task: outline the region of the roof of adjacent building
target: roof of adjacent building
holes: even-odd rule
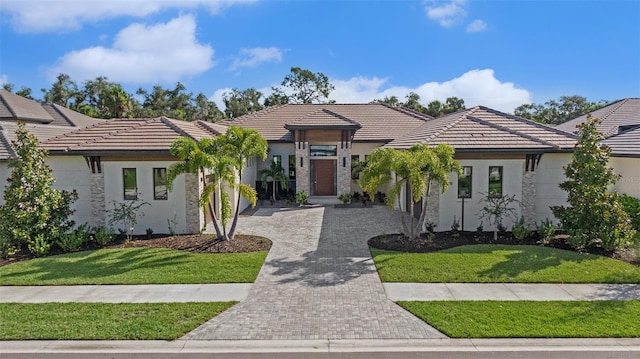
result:
[[[422,143],[432,146],[442,143],[447,143],[453,146],[457,152],[498,151],[532,151],[539,152],[572,150],[576,142],[576,136],[557,129],[482,106],[478,106],[473,108],[450,114],[431,120],[407,134],[385,145],[387,147],[402,149],[408,148],[417,143]]]
[[[588,115],[600,119],[601,123],[596,128],[607,137],[617,134],[622,126],[624,128],[635,125],[640,125],[640,98],[627,98],[610,104],[604,107],[556,126],[556,128],[569,132],[576,133],[578,125],[586,122]]]
[[[354,136],[353,141],[370,141],[387,142],[403,135],[432,119],[432,117],[400,107],[393,107],[382,104],[287,104],[272,107],[231,120],[220,122],[225,125],[234,125],[256,129],[267,141],[293,142],[293,137],[291,131],[285,127],[294,128],[355,128],[359,127]]]
[[[57,136],[41,143],[42,147],[48,150],[53,154],[57,153],[82,154],[92,153],[147,152],[160,152],[167,153],[174,140],[180,137],[187,137],[197,140],[222,134],[226,132],[226,127],[202,121],[189,122],[161,117],[156,118],[120,119],[110,120]]]
[[[11,120],[15,121],[20,120],[27,123],[73,127],[83,127],[103,121],[105,120],[96,119],[55,104],[42,104],[36,101],[28,99],[4,90],[0,90],[0,120]]]
[[[11,157],[13,157],[15,154],[12,148],[11,143],[17,139],[16,132],[18,125],[16,121],[0,120],[0,160],[6,160]],[[43,125],[25,123],[26,129],[37,138],[40,142],[68,132],[74,129],[67,126]]]
[[[619,134],[612,136],[601,142],[612,150],[611,154],[614,156],[627,157],[640,157],[640,124]]]

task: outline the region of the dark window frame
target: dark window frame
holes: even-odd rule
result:
[[[279,164],[282,168],[282,155],[273,155],[272,160],[272,162]]]
[[[457,193],[459,199],[463,198],[467,199],[472,198],[473,180],[473,166],[462,166],[462,175],[458,177],[458,189]],[[468,186],[466,185],[466,181],[462,182],[461,179],[468,178]],[[468,187],[467,191],[461,191],[464,187]],[[465,186],[461,188],[461,181]],[[468,174],[466,173],[468,168]]]
[[[337,156],[337,145],[310,145],[310,156],[313,157],[333,157]]]
[[[504,166],[489,166],[488,181],[488,196],[494,198],[498,198],[503,196],[504,187],[503,186],[504,170]],[[494,171],[494,169],[497,169],[499,174],[499,180],[492,179],[492,174]],[[495,188],[499,188],[499,191],[495,191]],[[494,187],[494,190],[491,188]]]
[[[154,200],[168,200],[168,193],[166,179],[166,174],[167,169],[165,168],[153,168],[153,182]],[[164,183],[160,184],[156,183],[157,178],[156,173],[157,169],[164,173],[160,177],[163,178]],[[157,187],[164,185],[164,196],[160,196],[159,197]]]
[[[137,175],[137,169],[135,168],[124,168],[122,169],[123,179],[123,194],[124,200],[138,200],[138,196]],[[133,177],[135,182],[134,193],[132,194],[127,194],[128,190],[130,191],[132,188],[128,188],[127,185],[127,172],[133,172]]]

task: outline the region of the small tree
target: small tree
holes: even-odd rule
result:
[[[111,212],[110,221],[110,226],[116,226],[121,223],[124,228],[118,228],[127,233],[127,240],[129,241],[132,239],[133,233],[139,217],[145,216],[144,214],[140,209],[145,205],[151,205],[147,202],[131,201],[120,202],[112,201],[113,207],[110,211]]]
[[[516,195],[510,195],[496,196],[488,193],[479,193],[483,196],[482,200],[485,204],[479,213],[479,219],[485,219],[494,226],[494,240],[497,240],[498,229],[502,226],[502,222],[505,217],[509,217],[513,218],[516,214],[516,210],[511,204],[519,202],[515,199]]]
[[[13,169],[8,180],[9,184],[4,193],[5,203],[0,209],[0,253],[4,255],[28,249],[35,255],[43,255],[47,253],[52,245],[74,226],[74,222],[68,218],[74,213],[70,206],[78,197],[77,192],[60,191],[52,188],[55,179],[50,168],[45,161],[47,151],[39,148],[37,138],[29,133],[22,122],[18,122],[17,139],[12,142],[17,157],[10,160],[8,166]]]
[[[564,169],[567,180],[560,184],[560,188],[568,193],[567,200],[570,206],[555,206],[551,208],[555,216],[559,219],[562,226],[569,236],[570,245],[575,248],[582,248],[598,243],[607,250],[614,250],[628,245],[635,232],[631,227],[631,220],[620,204],[617,193],[609,191],[610,186],[616,183],[618,177],[608,165],[610,149],[600,147],[600,141],[604,138],[595,126],[600,123],[599,119],[588,116],[587,122],[579,126],[579,139],[574,151],[572,160]]]
[[[268,189],[268,183],[273,181],[272,202],[276,200],[277,185],[278,186],[284,189],[288,189],[288,179],[283,168],[278,162],[272,161],[269,168],[263,169],[259,171],[258,175],[262,183],[263,189]]]

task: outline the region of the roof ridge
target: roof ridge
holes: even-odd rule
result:
[[[9,104],[4,97],[5,96],[0,96],[0,100],[4,103],[5,106],[9,111],[12,114],[13,118],[17,118],[17,115],[14,110]],[[10,93],[7,91],[1,90],[8,93]]]
[[[143,124],[151,122],[156,119],[150,119],[141,120],[133,119],[128,119],[139,122],[143,122],[130,127],[117,129],[113,131],[107,133],[101,136],[95,136],[88,140],[74,144],[73,147],[78,147],[82,144],[95,143],[99,140],[108,138],[125,131],[126,130],[136,129],[142,126]],[[99,126],[102,127],[102,126],[115,121],[122,121],[124,122],[129,120],[123,119],[115,119],[113,120],[109,120],[86,127],[75,130],[49,139],[43,142],[49,142],[59,138],[71,137],[70,135],[74,134],[81,131],[94,128]]]
[[[220,133],[212,127],[210,127],[208,122],[206,121],[201,120],[197,120],[193,122],[195,125],[197,127],[213,135],[213,136],[217,136],[221,134]]]
[[[460,113],[459,117],[451,122],[445,122],[444,126],[441,127],[425,140],[425,143],[437,137],[441,134],[446,130],[451,128],[455,126],[459,123],[471,113],[478,109],[475,107],[473,108],[458,112]],[[438,118],[434,119],[434,121],[441,119],[447,116],[451,116],[457,113],[451,113],[453,114],[443,116]]]
[[[557,134],[567,136],[577,140],[578,136],[572,133],[564,131],[548,125],[531,120],[520,117],[489,108],[485,106],[477,106],[477,107],[489,112],[503,116],[519,122],[524,123],[540,128],[551,131]]]
[[[600,118],[598,118],[602,121],[603,121],[608,117],[610,116],[616,111],[625,103],[629,100],[628,98],[624,98],[609,105],[610,106],[605,106],[605,108],[611,106],[611,110],[606,112],[606,114]],[[592,112],[582,115],[585,116],[591,114],[593,111]]]
[[[198,141],[197,140],[194,136],[190,134],[185,130],[181,128],[172,121],[180,121],[168,118],[164,116],[161,116],[157,119],[161,122],[165,124],[178,133],[185,137],[189,137],[195,141]]]
[[[561,147],[553,143],[533,136],[501,125],[496,124],[490,121],[486,120],[473,116],[467,116],[472,121],[477,122],[497,129],[502,130],[515,135],[532,140],[536,142],[544,144],[554,148],[558,148]]]
[[[347,117],[343,115],[330,110],[325,108],[323,108],[322,111],[326,112],[345,121],[350,122],[350,123],[355,125],[362,126],[360,123]]]
[[[388,108],[396,111],[427,122],[427,121],[435,119],[434,117],[402,106],[392,106],[387,104],[381,103],[378,104]]]
[[[68,117],[61,111],[60,111],[58,107],[61,106],[54,103],[46,103],[41,106],[45,108],[45,112],[47,108],[50,108],[55,111],[68,123],[72,126],[75,127],[79,127]]]

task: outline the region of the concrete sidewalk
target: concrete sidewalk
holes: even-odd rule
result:
[[[215,302],[238,301],[244,300],[247,296],[252,284],[234,284],[191,284],[169,285],[93,285],[71,286],[0,286],[0,302],[43,303],[50,302],[141,303],[186,302]]]
[[[526,300],[531,301],[549,301],[640,300],[640,284],[531,284],[497,283],[382,283],[388,298],[393,301],[493,300],[500,301]],[[27,303],[68,302],[138,303],[242,301],[246,298],[253,284],[185,284],[183,285],[108,285],[86,286],[0,286],[0,303],[16,302]]]
[[[513,301],[521,300],[534,301],[584,301],[607,300],[640,300],[640,284],[529,284],[507,283],[383,283],[387,297],[394,301],[435,301],[458,300],[480,300]]]

